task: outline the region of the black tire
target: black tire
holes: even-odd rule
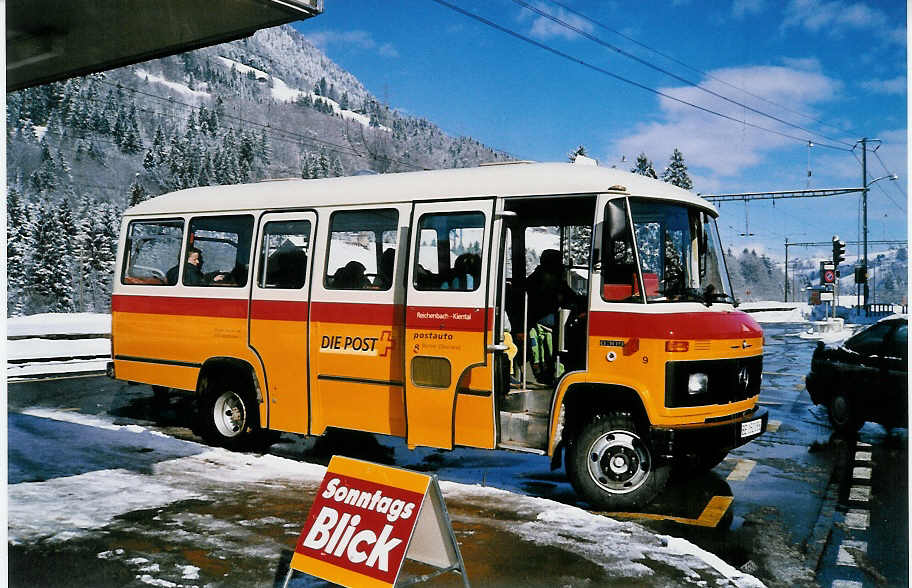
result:
[[[260,429],[258,409],[249,388],[238,381],[230,382],[227,379],[215,382],[201,399],[199,407],[199,433],[208,443],[234,450],[264,450],[277,440],[277,435]]]
[[[850,435],[856,433],[865,422],[857,413],[857,409],[849,397],[845,392],[840,390],[833,393],[828,400],[827,406],[829,419],[834,429],[841,433]]]
[[[670,476],[671,466],[656,460],[649,442],[638,428],[630,414],[623,412],[614,412],[603,415],[597,415],[590,423],[583,427],[568,446],[566,452],[568,477],[578,494],[597,509],[606,510],[631,509],[650,502],[663,490]]]
[[[156,403],[162,405],[168,405],[170,398],[170,388],[162,386],[152,385],[153,394],[153,398]]]

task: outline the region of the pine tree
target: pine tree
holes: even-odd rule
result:
[[[31,250],[29,241],[31,236],[30,224],[18,190],[10,185],[7,196],[7,271],[8,316],[22,315],[26,307],[25,291],[28,273],[28,255]]]
[[[635,167],[631,169],[631,172],[640,175],[652,178],[657,179],[657,175],[653,167],[652,161],[648,159],[645,153],[640,153],[637,158]]]
[[[329,159],[327,153],[325,149],[321,149],[319,157],[317,161],[317,168],[316,173],[317,177],[322,178],[326,178],[330,177],[330,166]]]
[[[128,207],[136,206],[138,204],[148,199],[148,194],[140,182],[136,179],[130,186],[128,197]]]
[[[47,199],[43,197],[35,226],[31,290],[35,299],[36,310],[50,312],[71,312],[73,308],[73,297],[72,276],[70,272],[70,261],[67,251],[68,235],[64,234],[60,218],[56,210]]]
[[[685,165],[683,156],[679,150],[675,148],[668,164],[662,175],[662,180],[666,182],[687,190],[693,189],[693,183],[687,172],[687,166]]]
[[[585,157],[587,156],[585,148],[583,145],[579,145],[575,150],[571,151],[568,155],[568,159],[570,163],[575,162],[576,158],[581,155]]]

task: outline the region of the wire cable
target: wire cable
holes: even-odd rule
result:
[[[810,120],[814,122],[840,132],[851,132],[851,129],[847,130],[825,122],[807,114],[771,100],[740,87],[700,69],[692,66],[672,56],[647,45],[630,36],[608,26],[556,0],[546,0],[549,2],[607,31],[615,34],[637,45],[687,69],[739,91],[747,95],[758,99],[766,103]]]
[[[691,107],[712,115],[746,126],[777,135],[806,144],[808,139],[782,132],[736,118],[670,95],[666,93],[622,76],[533,39],[481,16],[474,14],[444,0],[433,0],[434,2],[488,26],[560,57],[617,80],[671,100]],[[850,151],[846,148],[815,142],[815,145],[839,151]]]
[[[654,64],[584,31],[579,28],[521,0],[511,0],[516,4],[525,8],[537,14],[602,46],[612,50],[647,67],[671,77],[683,83],[696,88],[713,96],[759,115],[796,129],[819,136],[836,143],[842,143],[850,148],[853,144],[823,134],[790,122],[735,100]]]

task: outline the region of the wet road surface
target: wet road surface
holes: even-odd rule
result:
[[[767,325],[763,384],[759,401],[770,411],[770,429],[762,438],[734,451],[711,472],[675,476],[664,494],[643,513],[614,513],[613,518],[634,520],[662,534],[684,537],[771,586],[908,586],[908,442],[905,428],[888,432],[876,425],[867,424],[856,438],[847,439],[833,434],[823,409],[812,405],[803,384],[815,343],[795,337],[801,325]],[[320,440],[285,434],[271,452],[282,457],[325,464],[333,453],[437,473],[441,479],[496,487],[571,504],[578,502],[562,470],[551,472],[546,458],[512,453],[462,449],[450,452],[424,449],[409,452],[399,440],[362,434],[333,431]],[[9,384],[8,407],[11,414],[35,405],[111,417],[119,424],[137,423],[179,439],[198,440],[189,430],[190,396],[178,392],[164,398],[153,395],[149,386],[131,386],[103,378],[77,378]],[[49,477],[48,468],[67,468],[65,455],[50,460],[39,452],[41,444],[11,437],[9,483]],[[126,458],[133,463],[142,463],[142,453]],[[109,567],[99,561],[98,573]],[[277,540],[285,533],[279,525]]]

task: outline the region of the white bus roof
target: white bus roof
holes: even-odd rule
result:
[[[713,205],[693,193],[664,182],[612,168],[603,168],[562,163],[530,163],[401,173],[368,175],[312,180],[295,179],[264,181],[259,183],[191,188],[158,196],[128,209],[124,216],[147,215],[169,215],[266,209],[306,208],[331,205],[341,206],[408,202],[416,200],[444,200],[483,197],[590,194],[617,191],[622,185],[625,194],[673,200],[696,205],[717,214]]]

